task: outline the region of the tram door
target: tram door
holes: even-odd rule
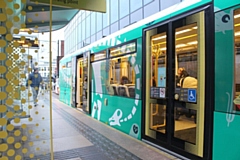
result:
[[[205,49],[204,40],[205,36],[204,25],[204,10],[202,12],[174,21],[165,25],[157,26],[155,28],[151,28],[145,32],[146,38],[146,84],[145,107],[145,136],[153,142],[166,145],[170,148],[178,148],[194,155],[202,157],[203,155],[204,127],[204,123],[205,83]]]
[[[78,59],[77,62],[77,108],[81,108],[82,110],[83,102],[83,57],[82,57]]]
[[[77,62],[77,108],[78,108],[83,111],[87,113],[89,113],[89,99],[88,101],[89,95],[88,91],[89,81],[89,57],[89,52],[85,52],[82,57],[78,57]]]

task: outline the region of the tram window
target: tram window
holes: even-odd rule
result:
[[[238,9],[234,11],[234,29],[235,51],[235,79],[235,92],[234,103],[237,111],[240,111],[240,9]]]
[[[92,76],[92,80],[94,83],[92,89],[93,92],[106,94],[116,96],[120,96],[130,98],[135,98],[135,81],[136,77],[135,76],[136,54],[136,46],[135,42],[131,42],[131,43],[126,44],[119,47],[111,48],[110,51],[110,58],[105,60],[106,56],[106,51],[100,52],[100,56],[97,55],[99,54],[91,55],[91,59],[92,63],[91,62]]]
[[[176,92],[187,92],[190,87],[192,89],[193,89],[196,94],[197,85],[198,65],[198,57],[197,53],[198,49],[197,28],[197,23],[192,23],[194,24],[187,25],[176,29],[175,36],[175,41],[176,47],[175,45],[176,55],[176,67],[175,72],[176,70],[175,84],[175,88]],[[187,97],[181,96],[183,97],[180,96],[179,100],[182,101],[189,102]],[[198,97],[194,97],[195,100],[190,102],[196,102],[197,98]]]
[[[103,52],[99,52],[95,54],[91,54],[91,62],[92,62],[104,59],[106,58],[106,51],[101,51]]]
[[[114,94],[114,95],[119,96],[134,98],[135,96],[135,74],[134,67],[131,63],[131,60],[133,57],[134,59],[136,54],[135,53],[131,54],[130,54],[123,56],[110,59],[110,65],[111,65],[109,73],[109,77],[110,87],[112,87]]]
[[[165,98],[166,88],[166,32],[164,32],[159,34],[151,36],[151,71],[152,75],[151,84],[151,92],[150,97],[155,98]],[[160,94],[160,89],[161,91],[162,94]]]
[[[111,48],[110,51],[110,57],[113,57],[122,55],[128,53],[136,52],[136,46],[135,42],[133,42],[128,44],[115,48]]]

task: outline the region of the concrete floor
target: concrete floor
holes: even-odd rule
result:
[[[25,111],[32,117],[30,118],[21,119],[20,123],[10,122],[15,126],[13,131],[9,131],[9,137],[11,134],[14,138],[14,143],[8,143],[9,149],[5,152],[3,152],[3,156],[9,157],[9,159],[16,159],[16,157],[20,157],[24,159],[51,159],[51,142],[53,145],[53,155],[55,160],[64,160],[68,159],[75,160],[82,160],[86,159],[90,160],[125,159],[161,160],[172,160],[177,158],[151,146],[141,141],[135,139],[96,120],[74,108],[67,106],[58,100],[58,96],[52,93],[52,121],[51,120],[50,112],[49,93],[45,93],[44,95],[40,95],[39,98],[38,106]],[[50,127],[51,121],[53,130],[52,135],[53,139],[51,140]],[[16,135],[16,131],[20,131],[20,135]],[[13,155],[8,150],[15,151]],[[29,102],[28,106],[33,102]],[[8,142],[6,138],[4,141]]]

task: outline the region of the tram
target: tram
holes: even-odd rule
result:
[[[118,130],[138,139],[155,146],[181,155],[190,159],[239,159],[238,149],[240,145],[240,137],[238,133],[240,128],[240,0],[225,1],[221,0],[186,0],[138,22],[64,57],[60,62],[60,100],[68,105],[79,109],[94,118]],[[181,77],[183,70],[187,75]]]

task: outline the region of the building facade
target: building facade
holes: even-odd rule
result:
[[[107,13],[99,13],[87,11],[79,11],[76,15],[66,27],[64,33],[65,45],[64,51],[65,55],[70,54],[75,51],[102,38],[107,36],[121,29],[137,22],[138,21],[156,13],[184,0],[170,0],[172,1],[166,0],[106,0],[107,7]]]

